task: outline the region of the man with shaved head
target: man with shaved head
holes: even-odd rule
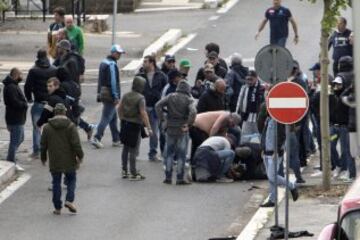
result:
[[[226,85],[225,81],[223,79],[219,79],[215,81],[214,85],[213,85],[203,93],[199,100],[197,107],[198,113],[213,111],[225,110],[225,103],[224,99],[225,95]]]
[[[66,16],[65,19],[66,32],[68,39],[71,43],[74,48],[73,50],[77,52],[81,55],[83,55],[84,47],[84,40],[83,33],[80,27],[74,25],[74,20],[72,16]]]

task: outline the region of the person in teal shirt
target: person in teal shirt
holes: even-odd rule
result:
[[[74,20],[72,16],[67,16],[66,15],[65,20],[66,31],[68,39],[71,43],[74,51],[78,52],[81,55],[83,55],[84,47],[84,40],[83,33],[80,27],[74,25]]]

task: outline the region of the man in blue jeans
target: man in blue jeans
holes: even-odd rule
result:
[[[113,45],[111,49],[111,54],[101,62],[99,69],[98,92],[97,101],[103,103],[103,107],[101,119],[98,125],[96,134],[91,142],[91,144],[97,148],[103,148],[103,144],[101,142],[105,129],[109,125],[111,130],[113,145],[115,147],[119,147],[121,146],[118,127],[118,119],[117,112],[116,108],[119,103],[121,95],[120,88],[120,81],[119,70],[117,65],[117,61],[121,58],[121,55],[125,53],[124,49],[119,45]]]
[[[49,157],[49,167],[52,177],[52,189],[53,195],[52,199],[55,210],[52,212],[56,215],[60,215],[62,207],[61,192],[61,188],[62,176],[65,175],[65,183],[67,187],[66,201],[64,205],[72,213],[76,213],[77,210],[74,204],[76,183],[76,172],[84,156],[79,136],[76,125],[71,122],[66,116],[66,106],[58,102],[54,109],[55,117],[51,118],[44,127],[41,139],[41,160],[44,166]]]
[[[27,102],[23,93],[18,84],[22,79],[22,74],[20,70],[16,68],[13,68],[8,76],[3,80],[4,88],[3,95],[6,108],[5,117],[7,128],[10,134],[10,141],[7,158],[7,161],[14,162],[18,171],[24,171],[24,169],[17,165],[15,155],[17,150],[24,139],[24,125],[26,121],[27,106]]]

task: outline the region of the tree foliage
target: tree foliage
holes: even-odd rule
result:
[[[6,3],[8,2],[4,0],[0,0],[0,12],[7,10],[9,7],[8,3]]]

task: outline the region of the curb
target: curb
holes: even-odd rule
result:
[[[137,59],[132,61],[124,67],[121,71],[122,76],[133,77],[142,65],[143,61],[143,58],[148,55],[159,55],[163,50],[165,46],[171,46],[175,44],[182,36],[182,30],[180,29],[169,29],[167,32],[162,35],[159,39],[154,42],[144,50],[143,55],[141,59]]]
[[[10,179],[13,178],[16,173],[15,164],[12,163],[7,161],[0,161],[0,187],[8,182],[9,182]]]

